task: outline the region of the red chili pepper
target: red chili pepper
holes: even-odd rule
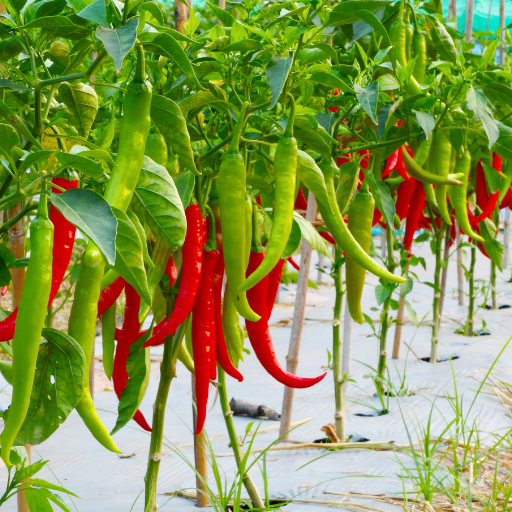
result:
[[[402,147],[400,147],[398,151],[398,155],[396,167],[395,168],[398,173],[403,179],[407,181],[411,180],[411,178],[408,173],[403,162]],[[408,153],[413,157],[414,157],[412,150],[409,149],[411,148],[407,148]]]
[[[268,276],[256,284],[255,286],[247,291],[247,297],[251,308],[262,317],[258,322],[253,322],[246,320],[246,327],[250,343],[258,359],[267,372],[279,382],[287,387],[296,388],[307,388],[312,386],[320,381],[325,377],[326,373],[316,378],[304,378],[298,377],[282,369],[277,360],[270,335],[267,321],[268,309],[267,299],[268,295]],[[251,252],[247,273],[247,277],[258,268],[262,261],[265,253],[255,253]]]
[[[485,178],[481,161],[478,161],[476,171],[476,183],[477,203],[482,211],[477,217],[473,219],[472,224],[474,226],[485,219],[490,217],[496,206],[499,195],[499,190],[489,195],[487,194],[487,190]],[[501,173],[501,158],[495,158],[493,153],[493,166],[497,171]]]
[[[420,181],[416,180],[412,200],[408,212],[406,220],[406,228],[403,242],[404,244],[404,248],[409,252],[413,241],[414,235],[419,226],[419,222],[421,218],[423,210],[425,206],[425,194],[423,185]]]
[[[154,332],[150,339],[145,343],[144,347],[158,345],[163,343],[165,338],[175,331],[180,324],[186,319],[192,309],[199,286],[201,275],[203,237],[201,213],[197,204],[194,204],[187,207],[185,211],[187,222],[187,232],[182,253],[183,254],[182,261],[180,285],[174,308],[168,320],[164,319],[155,327]]]
[[[168,261],[166,266],[165,273],[169,278],[171,288],[176,283],[178,276],[178,272],[173,258],[171,254]]]
[[[509,189],[505,195],[500,205],[500,209],[502,209],[508,206],[509,201],[512,199],[512,189],[509,188]]]
[[[378,208],[375,208],[373,216],[372,225],[373,226],[375,226],[379,222],[382,217],[382,214]]]
[[[324,238],[328,243],[335,244],[334,238],[332,236],[328,231],[318,231],[318,232],[322,238]]]
[[[307,208],[307,202],[301,188],[299,187],[297,196],[294,207],[296,209],[302,210],[306,210]]]
[[[337,112],[339,108],[338,106],[332,106],[327,108],[332,112]],[[334,93],[331,94],[334,96],[340,95],[339,94],[339,90],[340,89],[336,88],[334,89]]]
[[[126,302],[123,326],[121,330],[116,329],[116,338],[117,342],[113,366],[112,379],[116,395],[120,400],[123,389],[127,386],[128,376],[126,367],[131,345],[141,336],[140,329],[141,326],[138,320],[138,316],[140,304],[140,297],[133,287],[127,283],[125,292],[126,296]],[[141,428],[149,432],[152,430],[140,410],[137,410],[133,418]]]
[[[398,150],[394,152],[387,158],[386,165],[382,172],[382,179],[383,179],[387,176],[396,168],[398,157],[399,152]]]
[[[455,219],[453,214],[451,217],[452,224],[450,228],[450,235],[449,248],[451,248],[453,244],[456,239],[456,236]]]
[[[267,323],[271,315],[275,302],[277,295],[278,290],[281,280],[282,272],[285,261],[284,259],[280,259],[278,263],[270,273],[268,276],[267,289]]]
[[[222,306],[221,302],[222,288],[225,266],[222,255],[218,258],[213,275],[213,297],[215,312],[215,358],[219,365],[227,374],[241,382],[243,381],[243,377],[237,368],[233,364],[230,358],[225,339],[222,324]]]
[[[2,297],[5,296],[8,290],[8,286],[5,286],[1,288],[1,292],[0,293]]]
[[[74,242],[76,229],[74,225],[67,221],[63,215],[52,205],[50,211],[50,219],[54,226],[53,260],[52,261],[52,279],[51,290],[49,298],[48,307],[50,306],[58,292],[71,258]],[[0,322],[0,341],[8,341],[14,337],[15,325],[18,309],[16,309],[6,318]],[[73,189],[78,187],[78,180],[68,180],[64,178],[54,178],[51,182],[66,190]],[[52,188],[54,193],[62,193],[59,189]]]
[[[298,271],[300,270],[300,266],[295,262],[291,256],[287,258],[287,260],[292,266],[294,268]]]
[[[127,283],[122,277],[118,277],[109,285],[101,291],[100,296],[98,302],[98,316],[101,316],[106,310],[110,308],[121,294]]]
[[[200,434],[203,428],[206,414],[211,366],[210,360],[214,356],[212,352],[215,342],[215,312],[213,294],[213,280],[214,270],[220,254],[216,251],[204,251],[202,258],[202,269],[199,286],[192,310],[192,342],[195,373],[195,389],[197,413],[196,431],[195,435]]]
[[[414,193],[416,186],[416,181],[414,178],[409,180],[404,181],[399,185],[397,193],[396,208],[396,213],[401,221],[407,216]]]

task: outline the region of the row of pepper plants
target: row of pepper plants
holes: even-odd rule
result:
[[[432,231],[431,247],[436,256],[431,362],[438,361],[441,248],[446,232],[454,239],[455,219],[472,256],[466,273],[471,286],[477,247],[501,270],[503,248],[497,239],[498,209],[511,205],[512,118],[510,65],[496,66],[496,52],[501,44],[509,48],[510,38],[485,33],[468,43],[442,19],[442,2],[362,0],[262,3],[255,0],[228,2],[226,11],[209,2],[176,31],[169,9],[152,1],[80,0],[6,0],[0,24],[0,209],[19,212],[0,228],[0,286],[9,287],[12,269],[27,267],[20,305],[0,322],[0,340],[13,362],[0,367],[14,389],[1,436],[1,456],[9,470],[8,486],[0,504],[22,489],[32,510],[48,499],[66,511],[68,506],[51,490],[67,491],[32,477],[44,463],[28,466],[15,447],[44,442],[75,408],[96,441],[112,452],[120,452],[112,436],[132,419],[151,433],[144,510],[155,511],[166,402],[178,358],[195,374],[196,436],[203,428],[211,379],[217,381],[228,432],[239,467],[246,463],[228,409],[225,373],[241,382],[245,337],[265,370],[284,386],[303,388],[313,386],[326,376],[301,378],[285,371],[274,354],[268,324],[285,262],[305,238],[315,250],[332,259],[328,244],[335,244],[333,268],[337,293],[335,316],[340,317],[342,294],[346,294],[350,314],[357,323],[365,321],[360,302],[367,271],[381,278],[375,292],[381,309],[378,372],[383,378],[386,366],[386,338],[399,293],[411,316],[416,317],[405,297],[413,287],[414,267],[425,260],[411,253],[415,233]],[[120,400],[116,425],[110,433],[95,412],[88,379],[98,317],[102,328],[104,368]],[[149,347],[163,344],[163,359],[151,427],[138,409],[149,380]],[[22,218],[27,226],[27,257],[16,257],[7,245],[9,229]],[[388,257],[383,266],[369,255],[372,227],[378,223],[386,228]],[[342,381],[339,358],[339,322],[335,322],[334,379],[338,402]],[[53,315],[66,302],[71,303],[67,333],[52,327]],[[312,193],[320,214],[312,224],[303,217]],[[250,478],[243,478],[254,506],[262,506]],[[151,313],[154,318],[148,331],[141,326]],[[124,290],[125,310],[115,311]],[[340,277],[343,263],[346,267],[345,288]]]

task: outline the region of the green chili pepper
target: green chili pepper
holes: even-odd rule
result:
[[[165,139],[162,134],[158,133],[150,133],[147,138],[145,148],[145,155],[152,159],[155,162],[160,165],[167,168],[168,160],[168,150],[167,145]]]
[[[11,467],[10,454],[14,442],[25,419],[29,406],[31,393],[33,388],[36,365],[41,335],[46,315],[52,280],[52,273],[53,223],[48,219],[47,197],[43,187],[40,199],[37,214],[30,227],[31,254],[17,316],[14,337],[12,344],[13,354],[13,386],[12,399],[1,436],[1,455],[7,467]]]
[[[333,211],[325,204],[318,202],[318,207],[327,228],[333,237],[335,241],[346,254],[347,256],[367,270],[377,276],[390,281],[400,283],[405,281],[405,279],[390,272],[376,263],[364,250],[357,242],[347,227],[344,221],[336,202],[334,201],[335,210]],[[335,165],[331,158],[323,161],[320,167],[324,175],[328,195],[335,198],[334,183],[334,177]]]
[[[238,365],[238,360],[243,360],[243,337],[240,331],[238,320],[238,313],[232,298],[229,282],[227,282],[224,294],[222,317],[222,321],[225,338],[228,343],[228,347],[231,355],[237,356],[231,359],[236,368]]]
[[[102,346],[103,350],[102,354],[103,366],[106,375],[109,380],[112,380],[113,365],[115,346],[116,316],[116,302],[101,315],[102,333]]]
[[[297,164],[297,142],[293,135],[293,125],[295,114],[295,103],[290,94],[291,104],[291,110],[284,136],[278,142],[274,159],[275,181],[275,200],[273,224],[264,259],[256,269],[243,283],[238,289],[239,293],[247,291],[255,285],[271,272],[280,260],[289,238],[293,224],[293,213],[294,207]]]
[[[243,317],[252,321],[257,321],[260,317],[253,312],[248,303],[245,293],[238,291],[245,278],[246,266],[246,257],[247,237],[251,238],[251,233],[246,233],[246,173],[244,157],[238,151],[239,141],[249,104],[247,102],[243,105],[229,151],[223,157],[218,176],[218,190],[221,225],[223,240],[223,253],[226,266],[226,272],[232,298],[238,311]]]
[[[433,151],[431,151],[431,161],[435,174],[444,178],[450,174],[450,170],[452,150],[451,144],[446,136],[440,129],[433,131],[434,142],[433,140]],[[450,214],[447,201],[448,184],[437,184],[434,190],[439,213],[441,218],[446,224],[451,225]]]
[[[181,342],[183,343],[180,346],[178,356],[178,360],[182,362],[186,368],[191,374],[195,373],[194,367],[194,363],[190,353],[188,352],[187,347],[185,342]]]
[[[412,38],[412,57],[417,59],[415,65],[413,72],[413,77],[421,84],[424,79],[426,74],[427,60],[427,52],[426,39],[423,33],[416,29]]]
[[[375,201],[371,193],[367,192],[359,192],[355,196],[350,205],[348,211],[348,227],[354,238],[364,251],[368,254],[371,242],[371,233]],[[363,289],[365,283],[366,269],[355,262],[351,258],[347,256],[345,261],[346,267],[346,281],[347,303],[351,317],[357,322],[363,324],[364,320],[361,309],[361,301]]]
[[[464,177],[462,179],[463,185],[460,187],[450,187],[449,190],[450,203],[454,207],[456,219],[464,233],[475,240],[483,242],[483,238],[479,234],[475,233],[469,221],[467,209],[467,188],[471,163],[471,154],[466,150],[461,157],[456,157],[455,167],[455,171],[463,173]]]
[[[353,162],[346,162],[339,169],[340,173],[337,190],[336,191],[336,197],[340,212],[343,216],[357,188],[359,173],[359,167]]]

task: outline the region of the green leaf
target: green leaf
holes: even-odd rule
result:
[[[179,106],[172,100],[163,96],[154,94],[152,97],[151,108],[151,117],[153,121],[179,159],[180,166],[183,170],[188,169],[197,174],[198,172],[195,163],[189,134],[186,121]],[[195,95],[204,93],[198,93]]]
[[[133,207],[138,214],[149,226],[154,233],[161,237],[164,242],[174,251],[183,245],[186,232],[186,219],[182,203],[177,189],[172,179],[165,168],[157,164],[145,156],[132,202]]]
[[[302,238],[302,234],[299,225],[295,219],[294,219],[291,232],[287,244],[281,257],[282,259],[286,259],[291,256],[296,252],[299,247]]]
[[[81,83],[75,85],[65,82],[59,86],[59,94],[62,100],[72,114],[79,129],[80,135],[87,139],[91,128],[99,108],[98,98],[94,89],[88,85]],[[98,1],[103,3],[103,0],[96,0]]]
[[[381,284],[380,284],[375,287],[375,297],[378,305],[379,305],[383,304],[386,299],[390,297],[391,293],[391,288],[388,287]]]
[[[34,379],[34,384],[31,392],[29,408],[22,426],[16,438],[15,444],[22,445],[29,443],[35,445],[42,443],[62,424],[81,399],[85,375],[86,360],[82,348],[72,337],[67,334],[52,328],[44,328],[42,334],[46,341],[40,342]]]
[[[49,461],[45,461],[41,460],[34,463],[24,467],[17,470],[13,478],[13,483],[19,483],[28,478],[38,473]],[[28,461],[28,457],[26,460]]]
[[[70,491],[60,486],[51,483],[41,479],[36,478],[38,479],[31,479],[25,483],[28,483],[26,484],[35,487],[39,487],[53,490],[65,493],[73,496],[78,498],[78,496]]]
[[[214,4],[213,4],[206,0],[206,3],[214,13],[224,26],[232,27],[235,21],[235,19],[230,13]]]
[[[271,89],[272,99],[270,109],[274,107],[278,100],[289,75],[293,59],[293,54],[288,57],[276,56],[272,56],[272,65],[267,66],[265,73],[266,73],[267,81]]]
[[[111,117],[107,125],[102,131],[98,138],[96,140],[96,145],[100,147],[101,149],[105,150],[109,149],[112,144],[114,138],[115,132],[115,111],[116,110],[112,109]]]
[[[354,90],[343,80],[337,76],[327,72],[323,71],[318,71],[320,72],[315,72],[310,76],[309,80],[313,82],[319,83],[326,86],[334,89],[337,88],[342,92],[354,93]]]
[[[149,12],[155,19],[160,25],[164,25],[165,21],[164,16],[160,7],[158,3],[153,1],[149,1],[142,3],[139,9],[141,13],[145,11]]]
[[[7,61],[15,57],[24,51],[24,47],[19,39],[14,37],[8,37],[0,42],[0,61]]]
[[[0,258],[0,287],[3,287],[9,285],[11,281],[12,277],[6,262],[5,262],[3,258]]]
[[[390,2],[378,0],[369,0],[365,1],[357,0],[347,0],[336,5],[331,12],[328,21],[328,26],[333,26],[351,24],[361,19],[358,13],[363,9],[372,12],[388,6]]]
[[[106,8],[104,0],[96,0],[76,15],[82,18],[88,20],[100,25],[105,28],[109,29],[109,25],[106,19]]]
[[[442,60],[455,64],[457,61],[457,51],[452,38],[443,24],[434,16],[427,17],[429,22],[428,27],[431,38],[435,48]]]
[[[0,79],[0,89],[8,89],[13,90],[19,92],[29,92],[33,89],[30,88],[21,86],[7,79]],[[4,60],[9,60],[7,59],[1,59]]]
[[[194,188],[195,181],[194,176],[191,172],[187,172],[183,173],[180,173],[172,177],[175,184],[179,194],[181,201],[183,205],[183,208],[187,208],[189,206],[192,196]]]
[[[479,223],[480,234],[484,240],[484,247],[492,262],[497,266],[500,271],[502,272],[504,248],[502,244],[497,240],[496,235],[497,230],[495,224],[490,219],[486,219]]]
[[[111,433],[111,436],[118,431],[132,419],[140,404],[146,391],[149,380],[150,369],[151,365],[150,359],[149,348],[141,348],[148,338],[151,332],[149,331],[131,345],[126,367],[128,375],[128,381],[126,386],[122,391],[118,409],[118,417],[115,425]]]
[[[380,76],[375,80],[379,85],[379,89],[382,91],[395,90],[400,88],[400,84],[394,75],[389,73]]]
[[[232,52],[236,52],[245,53],[253,51],[258,51],[263,49],[264,45],[259,41],[252,39],[244,39],[246,40],[236,42],[228,45],[224,47],[219,50],[225,53]]]
[[[482,166],[485,178],[486,184],[488,185],[489,189],[492,194],[496,193],[499,189],[502,175],[496,170],[492,167],[482,162]]]
[[[143,260],[145,264],[149,267],[155,267],[150,257],[148,250],[146,236],[144,228],[135,212],[129,209],[126,212],[136,229],[140,240],[142,245],[143,255]]]
[[[404,300],[404,303],[406,307],[410,318],[413,322],[416,327],[420,326],[419,325],[419,322],[415,311],[413,307],[411,305],[407,300]]]
[[[93,178],[97,179],[102,177],[104,173],[101,163],[95,161],[80,155],[76,154],[61,152],[56,152],[56,159],[62,166],[62,170],[66,168],[71,167]]]
[[[365,89],[359,88],[355,91],[358,91],[357,98],[361,106],[366,112],[370,117],[373,122],[377,125],[378,124],[377,115],[377,106],[379,95],[379,86],[378,82],[374,81]]]
[[[318,166],[315,161],[310,155],[303,151],[299,150],[297,157],[297,178],[312,192],[316,199],[324,204],[329,205],[332,211],[326,187],[324,176],[321,170]]]
[[[73,155],[80,154],[81,157],[92,158],[99,160],[103,160],[107,162],[112,165],[116,165],[114,160],[109,152],[105,150],[101,149],[88,149],[87,147],[78,145],[74,145],[71,149],[69,153]]]
[[[45,16],[28,23],[21,28],[28,29],[42,28],[51,29],[55,29],[61,27],[73,27],[75,24],[68,18],[64,16]]]
[[[325,255],[331,260],[333,260],[331,253],[327,244],[324,239],[320,236],[318,232],[312,224],[301,216],[298,212],[294,212],[293,216],[299,227],[301,232],[302,238],[306,239],[309,243],[313,250],[315,250]]]
[[[367,10],[360,10],[355,13],[355,15],[373,28],[377,34],[381,36],[383,43],[387,46],[391,46],[392,44],[389,38],[389,36],[386,30],[379,19],[371,12]]]
[[[426,136],[427,141],[430,134],[435,126],[435,119],[430,112],[424,112],[413,110],[416,115],[416,119],[418,123],[423,130]]]
[[[91,239],[98,247],[105,257],[109,265],[114,265],[116,257],[116,243],[115,245],[117,226],[117,221],[110,206],[104,198],[92,190],[84,189],[72,189],[60,194],[51,193],[51,198],[52,204],[63,214],[65,218]]]
[[[21,117],[12,111],[4,101],[0,100],[0,114],[5,120],[8,123],[21,135],[28,139],[33,145],[39,149],[42,149],[40,144],[38,140],[34,138],[32,134],[25,124]]]
[[[148,49],[173,60],[182,71],[196,86],[200,90],[204,90],[203,86],[201,85],[196,76],[194,70],[190,61],[181,44],[172,36],[168,33],[163,33],[155,37],[152,43],[145,45]]]
[[[121,68],[124,59],[133,47],[137,36],[137,30],[139,22],[139,18],[131,18],[125,25],[118,29],[114,30],[100,26],[97,27],[96,32],[96,37],[102,41],[107,52],[113,58],[116,71],[119,72]]]
[[[206,106],[215,107],[215,106],[224,108],[227,106],[227,102],[223,99],[221,99],[216,96],[210,91],[200,91],[188,96],[179,102],[179,106],[184,115],[187,116],[189,112],[197,109],[201,109]]]
[[[273,189],[272,185],[271,185],[262,177],[258,175],[254,174],[248,174],[246,178],[246,183],[253,188],[268,195],[272,193]]]
[[[492,148],[494,152],[495,152],[501,157],[508,160],[512,160],[512,128],[509,127],[498,121],[497,125],[499,132],[499,136]]]
[[[27,504],[30,512],[53,512],[53,509],[50,503],[46,494],[43,489],[33,488],[28,488],[25,492],[25,497],[27,501]]]
[[[19,167],[20,172],[24,172],[30,167],[36,163],[42,160],[47,161],[50,156],[55,151],[47,150],[41,150],[43,151],[38,151],[28,154],[22,161]]]
[[[112,210],[118,222],[117,229],[117,234],[115,239],[116,249],[116,258],[113,266],[114,270],[126,280],[137,292],[146,303],[150,304],[152,300],[148,287],[145,268],[144,267],[142,243],[136,228],[127,214],[118,208],[112,207]]]
[[[9,157],[12,157],[12,151],[15,146],[21,142],[18,135],[14,128],[10,125],[6,124],[0,124],[0,151]]]
[[[395,205],[388,187],[381,181],[376,181],[373,173],[367,171],[363,169],[365,173],[365,177],[368,182],[371,191],[374,197],[376,203],[376,207],[382,212],[388,225],[394,226],[395,209]]]

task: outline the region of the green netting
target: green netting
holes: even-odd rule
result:
[[[495,31],[499,29],[500,22],[499,18],[500,0],[475,0],[475,5],[473,27],[473,31],[484,31],[488,29],[491,31]],[[457,0],[456,5],[457,23],[457,27],[460,32],[465,32],[466,0]],[[506,25],[512,24],[512,0],[506,0],[505,9]],[[448,13],[448,0],[443,0],[444,14],[446,17]]]

